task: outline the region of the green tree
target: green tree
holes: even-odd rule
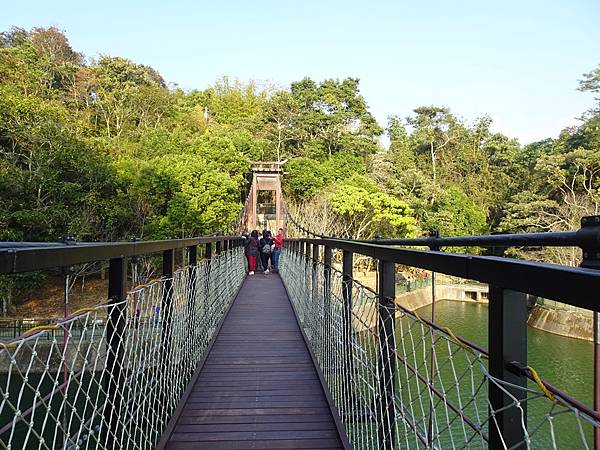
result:
[[[476,235],[483,234],[489,231],[486,222],[486,213],[480,208],[463,192],[457,187],[450,187],[444,191],[444,195],[437,199],[433,207],[426,220],[426,228],[432,230],[438,230],[442,236],[455,236]]]
[[[301,130],[300,135],[304,137],[304,142],[298,143],[296,147],[309,149],[304,155],[319,158],[330,156],[338,152],[343,152],[361,156],[366,156],[375,153],[377,149],[377,140],[383,131],[369,111],[366,102],[359,92],[359,80],[354,78],[347,78],[341,81],[329,79],[318,84],[309,78],[291,84],[291,93],[300,109],[299,113],[295,120],[295,127]]]
[[[406,203],[381,191],[374,182],[365,176],[356,175],[351,178],[341,182],[336,185],[330,198],[332,208],[339,216],[339,220],[344,223],[343,236],[355,239],[373,238],[376,234],[397,237],[407,237],[415,235],[417,228],[412,209]]]
[[[300,157],[289,161],[285,167],[287,173],[284,179],[284,187],[285,193],[293,198],[301,200],[308,200],[325,187],[330,181],[327,173],[324,167],[316,160],[304,157]]]

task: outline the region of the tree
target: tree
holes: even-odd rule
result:
[[[203,106],[207,108],[209,116],[208,120],[212,120],[222,125],[229,125],[238,128],[244,128],[254,133],[258,132],[263,120],[263,112],[265,107],[267,96],[267,92],[259,89],[255,82],[250,82],[245,84],[237,80],[232,80],[227,77],[224,77],[205,92]]]
[[[365,157],[376,152],[377,148],[377,140],[383,131],[369,111],[366,102],[359,92],[359,80],[354,78],[347,78],[341,81],[329,79],[318,84],[308,78],[291,84],[291,94],[300,108],[300,112],[295,121],[295,126],[301,131],[304,141],[297,144],[298,149],[304,147],[312,150],[304,155],[321,159],[330,156],[338,152],[343,152]]]
[[[107,137],[119,137],[123,132],[134,130],[141,127],[158,127],[171,108],[170,99],[163,79],[154,69],[133,62],[124,58],[103,56],[91,66],[88,73],[80,73],[77,78],[76,97],[84,100],[84,104],[90,107],[92,111],[90,118],[97,129],[104,132]]]
[[[327,176],[327,172],[319,162],[309,158],[301,157],[289,161],[286,165],[286,170],[287,174],[284,180],[284,189],[285,193],[293,198],[301,200],[308,200],[327,185],[330,181]]]
[[[438,230],[442,236],[455,236],[476,235],[483,234],[489,231],[486,222],[486,213],[480,208],[463,192],[457,187],[450,187],[444,191],[444,193],[436,202],[426,221],[426,228],[432,230]]]
[[[48,28],[36,27],[29,34],[29,38],[33,46],[52,63],[57,64],[62,64],[69,63],[78,65],[83,63],[83,55],[73,50],[64,32],[53,26]]]
[[[95,239],[120,234],[121,224],[109,211],[118,209],[118,204],[112,199],[116,193],[115,175],[104,155],[81,139],[79,125],[59,102],[31,96],[25,96],[5,88],[0,88],[0,178],[0,205],[3,212],[1,221],[6,225],[3,238],[23,240],[56,240],[62,235],[71,234],[79,238]]]
[[[431,164],[432,178],[434,185],[437,183],[437,171],[438,159],[451,142],[453,138],[453,131],[456,124],[456,120],[450,113],[449,109],[431,106],[414,109],[416,116],[407,118],[408,124],[414,127],[413,138],[418,141],[417,152],[428,152]]]
[[[586,92],[600,93],[600,65],[589,72],[584,74],[582,80],[580,80],[578,90]],[[596,99],[600,106],[600,97],[596,97]]]
[[[30,38],[30,33],[22,28],[13,26],[9,31],[1,32],[0,35],[0,47],[4,47],[13,48],[20,46],[26,43]]]
[[[393,237],[405,237],[414,236],[417,229],[412,210],[407,203],[382,192],[371,180],[364,176],[355,175],[351,179],[341,182],[334,188],[330,201],[333,211],[339,215],[338,219],[344,223],[343,237],[355,239],[369,239],[378,234]]]
[[[286,149],[289,147],[297,148],[298,144],[304,139],[303,132],[295,127],[295,122],[300,114],[300,106],[294,96],[290,93],[286,91],[279,91],[267,101],[264,115],[265,119],[264,130],[264,135],[266,139],[274,143],[276,160],[280,161],[294,154]]]

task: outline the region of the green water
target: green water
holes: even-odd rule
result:
[[[537,370],[542,378],[588,406],[592,405],[593,369],[593,346],[591,342],[560,336],[529,327],[527,335],[528,343],[528,364]],[[555,445],[559,448],[585,448],[584,439],[590,446],[591,440],[591,427],[582,420],[577,420],[571,412],[556,414],[559,408],[552,409],[552,402],[543,397],[528,401],[528,428],[532,435],[532,448],[551,448]],[[486,304],[480,304],[446,301],[439,301],[436,305],[436,313],[435,322],[452,330],[456,334],[487,349],[488,309]],[[456,376],[447,363],[440,370],[443,379],[447,379],[449,387]],[[454,359],[455,369],[459,372],[467,366],[466,360],[458,355]],[[442,365],[448,354],[443,345],[438,345],[438,360]],[[402,323],[397,323],[397,327],[404,326],[397,332],[409,335],[407,326],[415,322],[402,319]],[[460,384],[467,387],[460,394],[463,400],[469,397],[470,380],[464,379]],[[431,318],[431,305],[418,310],[420,317]],[[484,392],[476,394],[481,411],[485,411]],[[418,350],[424,361],[430,361],[424,351]],[[546,415],[552,412],[553,431]],[[412,337],[419,337],[412,324]],[[474,408],[466,407],[470,414],[475,414]],[[445,417],[438,415],[439,421],[446,422]],[[447,445],[449,441],[442,439],[440,443]],[[472,442],[473,447],[478,447],[478,443]]]

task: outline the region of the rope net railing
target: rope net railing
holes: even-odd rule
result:
[[[81,310],[70,317],[55,324],[34,328],[23,336],[0,344],[0,448],[5,449],[149,449],[154,448],[180,400],[221,319],[235,295],[245,275],[243,250],[238,247],[174,271],[173,276],[152,280],[127,292],[126,299],[118,303],[109,302]]]
[[[377,293],[352,279],[344,279],[342,272],[287,248],[282,255],[281,274],[301,324],[314,353],[353,448],[360,449],[392,448],[397,449],[429,448],[444,449],[488,448],[491,435],[504,449],[593,448],[593,430],[600,428],[600,422],[596,413],[541,380],[533,368],[522,367],[530,380],[525,388],[493,377],[490,373],[486,350],[455,335],[451,329],[443,328],[396,304],[390,313],[382,308]],[[514,421],[511,427],[519,427],[521,437],[518,441],[501,433],[507,426],[499,423],[509,417]],[[495,410],[488,396],[489,389],[495,389],[505,397],[504,406]]]

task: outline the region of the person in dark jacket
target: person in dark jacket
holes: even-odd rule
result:
[[[271,232],[265,229],[262,234],[262,237],[259,242],[259,247],[261,262],[265,275],[269,273],[269,261],[270,261],[274,243],[272,237]]]
[[[244,249],[245,255],[248,261],[249,275],[253,275],[256,268],[257,257],[259,253],[259,247],[258,230],[253,230],[244,242]]]

